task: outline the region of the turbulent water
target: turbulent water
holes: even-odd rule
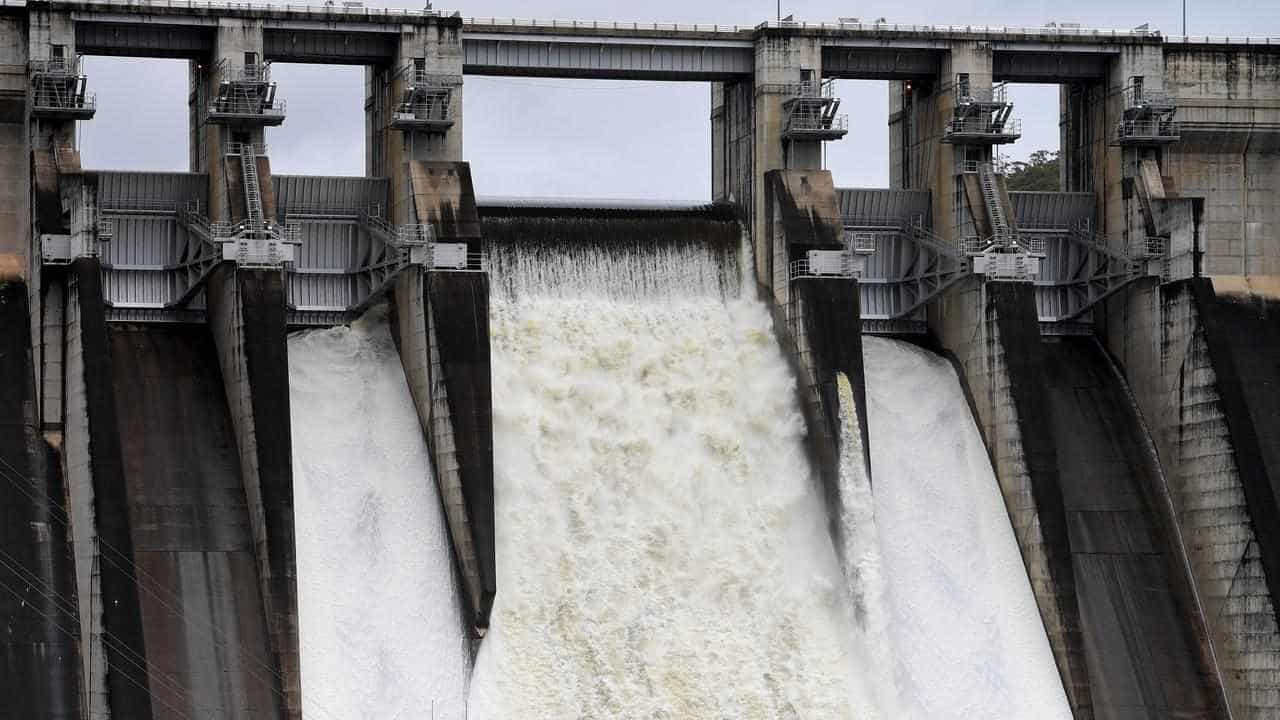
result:
[[[892,665],[900,717],[922,720],[1008,720],[1070,718],[1070,713],[1002,497],[984,446],[953,368],[944,359],[907,343],[870,337],[863,339],[877,547],[864,534],[859,534],[861,566],[875,569],[866,583],[873,611],[882,600],[886,632],[877,653]]]
[[[460,720],[465,717],[466,687],[470,667],[443,514],[426,447],[398,356],[383,316],[375,311],[351,327],[293,334],[289,340],[290,381],[303,698],[307,716],[327,720]]]
[[[841,547],[832,546],[822,498],[805,453],[793,375],[775,339],[769,312],[742,286],[734,257],[696,245],[559,249],[528,245],[496,253],[491,308],[498,586],[490,630],[471,673],[445,525],[426,447],[384,316],[375,313],[350,327],[296,334],[289,341],[304,706],[311,716],[349,720],[714,719],[1066,720],[1071,717],[996,481],[955,372],[943,359],[906,343],[866,337],[864,344],[871,475],[848,377],[841,376]]]
[[[674,248],[648,253],[578,251],[571,257],[541,252],[536,261],[519,253],[497,258],[491,314],[495,431],[498,592],[489,635],[482,646],[471,689],[472,720],[591,718],[705,719],[849,718],[870,716],[849,643],[847,597],[805,451],[793,377],[772,334],[770,317],[763,303],[738,291],[737,272],[707,250]]]

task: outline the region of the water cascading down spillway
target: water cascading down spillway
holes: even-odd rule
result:
[[[873,491],[868,493],[862,472],[861,448],[846,440],[841,453],[857,453],[857,458],[843,457],[841,477],[846,561],[853,597],[862,599],[864,638],[878,662],[892,665],[894,717],[930,720],[987,718],[996,720],[1072,718],[995,474],[955,371],[946,360],[907,342],[866,336],[863,343]],[[842,378],[842,424],[856,424],[847,380]]]
[[[443,513],[426,446],[383,308],[376,308],[351,326],[293,334],[289,341],[291,411],[293,435],[300,637],[304,707],[308,717],[350,720],[464,720],[466,685],[470,669],[470,651]]]
[[[841,547],[833,547],[822,494],[807,456],[794,376],[779,345],[768,309],[744,278],[738,225],[713,216],[678,219],[511,217],[485,220],[491,247],[498,593],[489,630],[472,670],[458,588],[430,461],[384,314],[375,311],[350,327],[296,334],[290,338],[290,378],[295,457],[299,594],[304,705],[320,718],[514,718],[890,718],[894,720],[1068,718],[1070,714],[994,475],[955,372],[945,361],[910,344],[866,338],[865,361],[872,483],[867,473],[850,380],[841,375]]]
[[[470,693],[470,718],[481,720],[516,718],[866,718],[869,706],[849,648],[843,587],[821,500],[805,454],[795,382],[773,333],[769,312],[740,277],[740,235],[734,222],[647,221],[635,238],[627,236],[625,220],[485,220],[493,256],[492,338],[498,586],[491,627],[480,651]]]

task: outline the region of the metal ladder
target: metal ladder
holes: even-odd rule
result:
[[[997,189],[994,168],[991,163],[982,163],[979,168],[981,188],[984,200],[996,239],[1000,243],[1010,238],[1011,234],[1003,206]]]
[[[243,182],[248,220],[251,228],[255,231],[261,230],[263,226],[263,213],[256,160],[254,149],[251,143],[244,143],[241,148],[241,155]]]

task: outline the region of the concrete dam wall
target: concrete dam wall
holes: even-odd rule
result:
[[[10,720],[25,718],[60,720],[81,717],[81,676],[75,578],[67,520],[66,490],[57,446],[59,438],[47,438],[41,434],[37,420],[27,288],[23,282],[0,281],[0,378],[0,450],[0,591],[0,617],[6,618],[0,663],[0,691],[7,699],[0,708],[0,717]]]
[[[117,326],[110,328],[112,384],[126,487],[127,520],[136,568],[143,635],[143,654],[148,660],[155,717],[180,717],[206,713],[228,718],[276,717],[281,713],[280,682],[276,675],[259,583],[250,518],[233,428],[213,340],[206,326]]]
[[[1280,42],[1237,38],[1171,38],[1144,26],[1130,31],[787,21],[745,27],[477,19],[435,9],[17,1],[0,4],[0,696],[0,716],[16,719],[303,718],[819,717],[1270,720],[1280,715],[1280,329],[1277,325]],[[708,82],[712,206],[518,201],[478,203],[462,144],[467,75]],[[188,63],[189,171],[157,173],[84,169],[78,123],[95,121],[93,56],[167,57]],[[272,62],[336,63],[364,68],[365,177],[274,176],[268,142],[286,117],[287,83],[271,79]],[[837,191],[823,149],[849,133],[834,80],[887,82],[890,188]],[[999,150],[1022,136],[1006,82],[1060,86],[1062,192],[1011,193]]]

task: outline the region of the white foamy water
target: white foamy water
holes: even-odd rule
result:
[[[840,521],[844,543],[840,549],[850,606],[853,647],[858,656],[859,670],[871,688],[879,716],[896,720],[903,717],[894,671],[892,642],[889,633],[890,615],[886,606],[887,601],[873,491],[867,470],[861,424],[851,383],[845,373],[837,373],[837,379],[840,408]]]
[[[469,663],[445,522],[426,446],[384,314],[375,310],[351,326],[293,334],[289,339],[290,385],[303,698],[307,715],[321,720],[463,720]]]
[[[847,595],[826,526],[824,510],[802,446],[803,430],[791,374],[772,333],[765,305],[725,287],[720,266],[708,253],[691,249],[616,258],[606,274],[548,271],[549,265],[496,260],[507,295],[498,292],[491,306],[495,434],[498,591],[489,635],[483,643],[471,687],[472,720],[603,718],[772,720],[780,718],[838,719],[871,716],[849,646]],[[668,264],[681,270],[678,282],[661,273]]]
[[[954,369],[945,359],[904,342],[865,337],[864,356],[879,572],[885,584],[888,644],[882,655],[892,660],[902,717],[920,720],[1035,720],[1069,719],[1071,715],[996,479]]]

